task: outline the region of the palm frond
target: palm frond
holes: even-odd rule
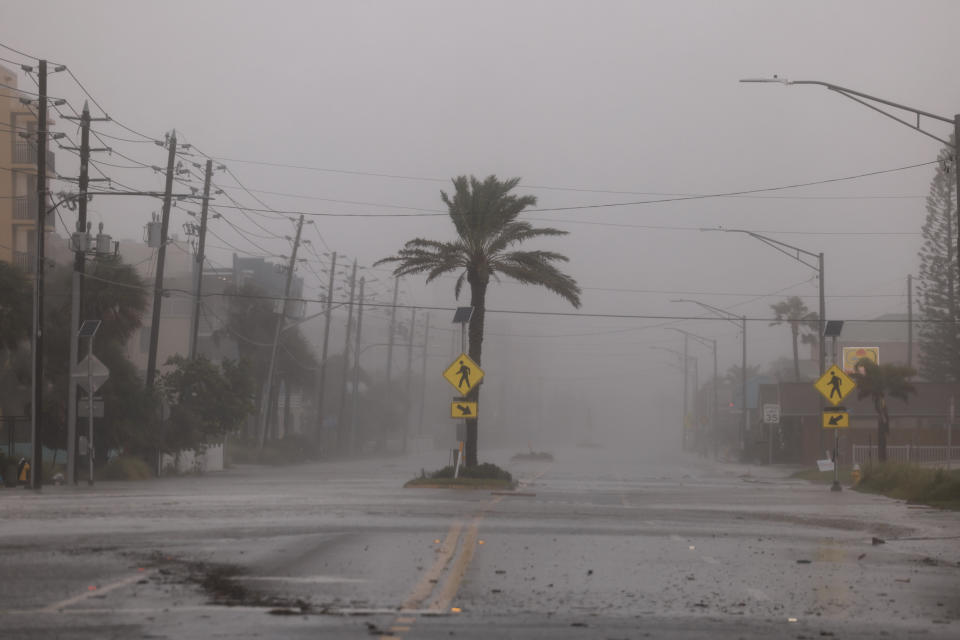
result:
[[[552,263],[556,261],[564,262],[569,261],[566,257],[553,252],[539,251],[518,251],[506,254],[491,262],[491,269],[497,271],[522,283],[541,286],[555,293],[568,301],[577,309],[581,306],[580,294],[581,290],[574,279],[561,271]]]

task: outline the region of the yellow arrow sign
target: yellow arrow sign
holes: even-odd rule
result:
[[[823,428],[849,428],[849,415],[845,408],[837,407],[824,409],[822,423]]]
[[[852,379],[843,372],[837,365],[832,365],[813,385],[832,405],[836,405],[844,399],[856,386]]]
[[[461,354],[443,372],[443,376],[461,395],[465,395],[476,386],[484,378],[484,372],[467,354]]]
[[[473,401],[467,401],[459,400],[451,402],[451,410],[450,417],[456,419],[476,418],[478,414],[478,403]]]

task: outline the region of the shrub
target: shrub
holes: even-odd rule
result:
[[[130,455],[122,455],[111,460],[102,470],[101,475],[103,480],[146,480],[152,478],[153,474],[149,465],[141,459]]]
[[[512,475],[507,471],[491,463],[482,463],[475,466],[465,466],[460,469],[459,477],[465,478],[488,479],[501,480],[508,483],[512,482]],[[429,477],[434,479],[453,478],[454,474],[454,468],[451,464],[441,469],[430,474]]]
[[[865,465],[859,488],[866,491],[879,493],[910,502],[938,505],[947,505],[960,506],[960,471],[948,472],[944,469],[932,469],[909,464],[889,463]]]

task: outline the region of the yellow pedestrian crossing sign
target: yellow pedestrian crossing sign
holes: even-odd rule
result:
[[[456,419],[476,418],[478,414],[478,402],[461,400],[456,400],[451,403],[451,412],[450,417]]]
[[[839,404],[856,386],[853,380],[843,372],[837,365],[833,365],[814,383],[814,387],[823,395],[825,399],[833,405]]]
[[[462,353],[443,372],[443,376],[461,395],[465,395],[476,386],[477,386],[484,376],[484,371],[467,355]]]
[[[849,428],[849,412],[843,407],[824,408],[822,423],[823,428]]]

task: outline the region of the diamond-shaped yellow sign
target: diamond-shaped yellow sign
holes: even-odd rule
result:
[[[478,384],[484,378],[484,372],[468,355],[461,353],[447,368],[443,373],[443,377],[462,395],[465,395]]]
[[[853,380],[838,367],[836,365],[832,365],[814,384],[814,387],[823,395],[825,399],[833,405],[839,404],[856,386]]]

